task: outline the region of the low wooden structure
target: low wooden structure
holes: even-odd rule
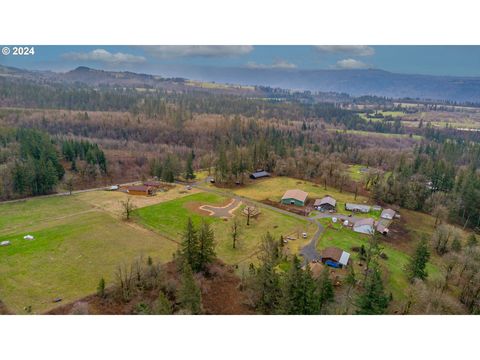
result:
[[[337,247],[328,247],[323,250],[321,254],[321,261],[325,264],[333,267],[340,268],[347,266],[349,262],[350,254]]]
[[[267,177],[270,177],[270,173],[266,172],[268,171],[261,170],[259,170],[250,174],[250,178],[255,180],[256,179]]]
[[[155,195],[155,188],[148,186],[143,185],[139,186],[129,186],[126,188],[126,192],[131,195],[136,195],[151,196]]]
[[[316,199],[314,203],[314,208],[319,211],[334,211],[336,208],[336,200],[332,197],[328,195],[321,199]]]

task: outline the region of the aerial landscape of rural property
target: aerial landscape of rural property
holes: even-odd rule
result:
[[[450,72],[420,75],[411,69],[385,70],[386,64],[375,64],[375,56],[407,50],[393,46],[226,46],[212,47],[152,46],[148,47],[40,46],[22,49],[38,57],[0,56],[0,314],[174,315],[178,314],[353,315],[480,314],[480,78]],[[480,47],[413,47],[409,51],[459,52],[480,55]],[[332,60],[324,69],[312,70],[309,65],[278,59],[319,57]],[[277,51],[270,60],[260,57]]]

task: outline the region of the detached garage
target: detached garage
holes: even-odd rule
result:
[[[350,256],[350,254],[337,247],[328,247],[322,251],[322,257],[321,261],[326,265],[336,268],[341,268],[348,265]]]

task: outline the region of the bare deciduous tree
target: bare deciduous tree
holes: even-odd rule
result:
[[[232,243],[234,250],[236,247],[240,231],[240,226],[237,220],[235,218],[232,223],[231,228]]]
[[[129,220],[132,213],[135,209],[135,206],[129,197],[126,201],[121,201],[122,208],[122,212],[123,216],[126,220]]]

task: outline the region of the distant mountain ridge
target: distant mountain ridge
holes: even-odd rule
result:
[[[346,93],[352,96],[374,95],[395,98],[415,98],[464,102],[480,102],[480,77],[435,76],[431,75],[402,74],[373,69],[359,70],[323,70],[273,69],[225,68],[209,68],[205,67],[198,71],[192,71],[185,74],[186,77],[219,82],[232,83],[243,85],[260,85],[283,88],[327,92]]]
[[[64,73],[59,73],[48,71],[32,71],[13,68],[0,65],[0,75],[11,76],[33,79],[40,79],[71,83],[78,82],[94,86],[105,85],[115,85],[129,87],[140,87],[144,86],[177,90],[191,90],[196,87],[186,83],[186,79],[247,86],[253,85],[302,91],[306,90],[323,92],[344,93],[353,96],[375,95],[391,98],[413,98],[448,101],[480,103],[480,77],[437,76],[431,75],[399,74],[376,69],[356,70],[319,70],[226,68],[205,66],[171,71],[166,70],[170,77],[122,71],[111,71],[94,69],[82,66]],[[213,92],[218,91],[237,94],[255,94],[256,91],[231,87],[231,89],[208,89]]]

